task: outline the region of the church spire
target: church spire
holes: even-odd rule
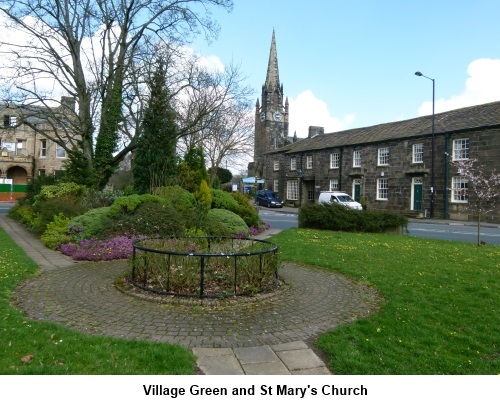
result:
[[[265,86],[268,91],[273,91],[280,88],[278,64],[276,45],[275,36],[275,32],[273,28],[271,45],[268,66]]]

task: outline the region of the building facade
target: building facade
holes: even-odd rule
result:
[[[263,142],[261,127],[256,124],[255,150],[261,152],[265,150],[262,167],[261,177],[264,181],[264,187],[278,192],[285,201],[298,205],[316,202],[321,191],[345,191],[361,202],[369,209],[402,213],[408,215],[463,220],[475,219],[475,214],[471,208],[473,202],[467,192],[469,180],[457,171],[453,163],[461,160],[476,159],[478,163],[486,168],[486,173],[500,169],[500,101],[438,114],[430,116],[325,134],[322,128],[310,127],[308,138],[295,140],[280,147],[269,143],[269,137]],[[500,222],[500,200],[497,208],[483,217],[483,221]]]
[[[0,105],[1,124],[0,131],[0,192],[25,192],[28,182],[33,178],[43,174],[48,175],[54,175],[63,170],[64,164],[67,157],[67,151],[63,144],[68,147],[70,138],[69,133],[70,129],[69,118],[74,111],[74,102],[69,98],[63,97],[61,106],[51,109],[44,107],[30,107],[5,104]]]

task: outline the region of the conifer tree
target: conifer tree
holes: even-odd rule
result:
[[[139,139],[133,162],[134,189],[138,193],[150,193],[157,187],[175,184],[177,157],[176,153],[177,137],[176,112],[171,108],[169,93],[165,79],[165,64],[159,59],[158,65],[149,82],[150,96],[146,110],[144,114],[143,131]]]

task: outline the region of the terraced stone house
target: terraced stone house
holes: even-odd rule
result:
[[[75,104],[72,98],[62,97],[60,106],[53,108],[34,106],[18,106],[10,104],[0,104],[0,160],[0,192],[25,192],[28,181],[42,174],[49,175],[56,175],[63,170],[64,163],[67,157],[67,151],[62,143],[67,147],[72,147],[70,140],[75,138],[71,134],[72,129],[70,120],[74,119]]]
[[[432,129],[432,116],[424,116],[407,120],[330,133],[325,133],[322,127],[310,127],[308,137],[303,139],[288,137],[288,118],[290,113],[287,102],[283,105],[283,86],[279,82],[274,31],[266,83],[263,87],[262,102],[257,101],[255,125],[255,152],[253,164],[249,166],[255,176],[264,180],[264,188],[271,189],[279,193],[286,202],[298,204],[315,203],[321,190],[338,190],[348,192],[358,201],[366,202],[367,209],[384,210],[418,216],[465,220],[474,218],[467,192],[468,179],[458,172],[451,162],[475,158],[488,171],[500,169],[500,101],[434,114],[434,136]],[[484,221],[500,222],[500,200],[496,210],[488,214]],[[274,111],[284,112],[275,116]],[[434,166],[431,160],[434,153]]]

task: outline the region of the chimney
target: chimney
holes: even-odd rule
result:
[[[61,99],[61,105],[64,107],[69,109],[74,112],[75,110],[76,102],[75,104],[75,99],[74,97],[62,96]]]
[[[309,126],[308,134],[308,138],[312,138],[318,135],[324,135],[324,127],[314,126]]]

